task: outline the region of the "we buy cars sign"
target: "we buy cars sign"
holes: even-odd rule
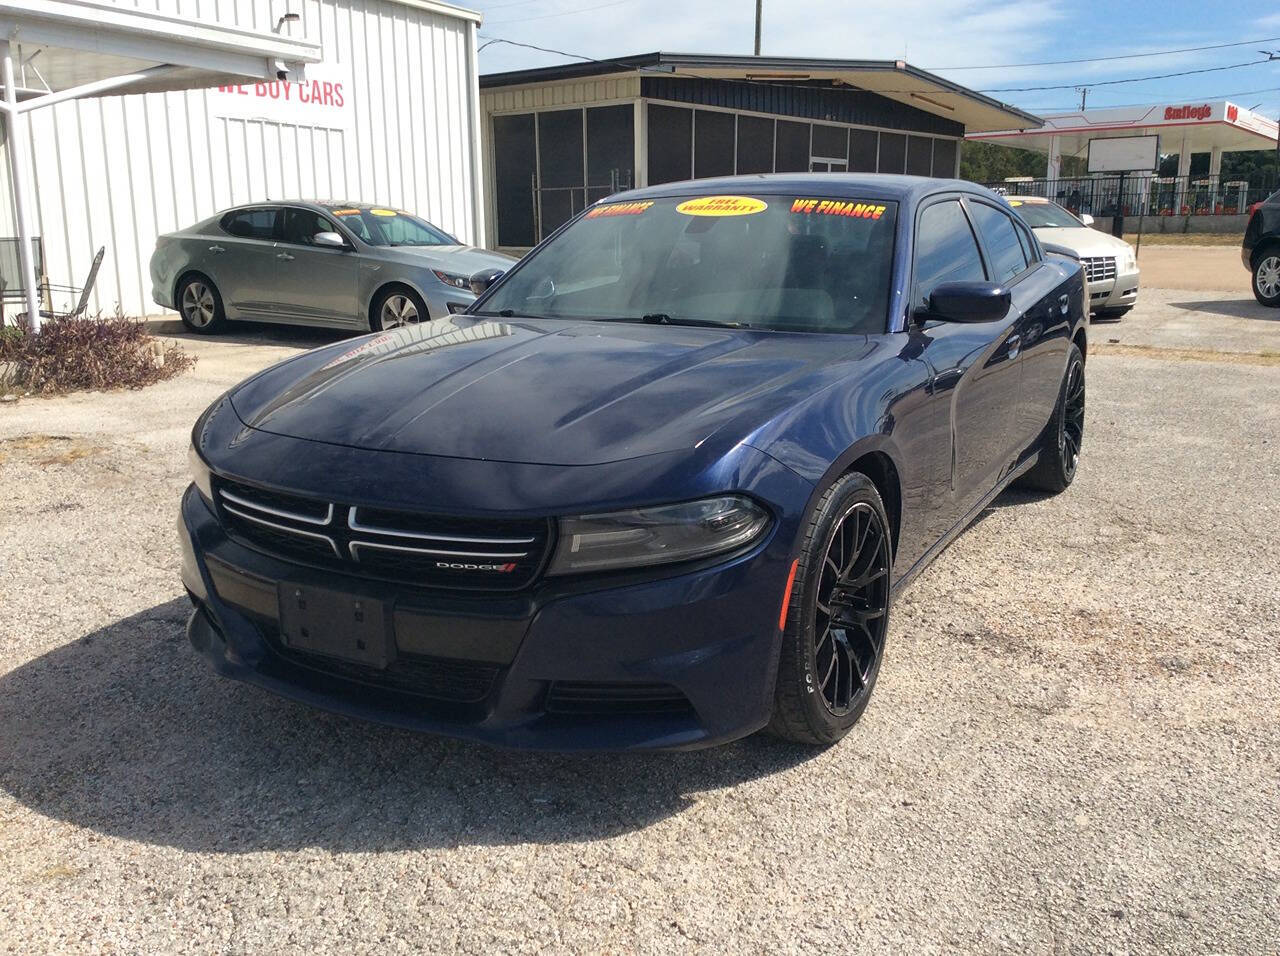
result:
[[[352,125],[352,85],[349,67],[342,64],[321,63],[307,66],[304,79],[253,83],[218,87],[209,91],[209,109],[215,115],[229,118],[262,120],[308,126],[347,129]]]

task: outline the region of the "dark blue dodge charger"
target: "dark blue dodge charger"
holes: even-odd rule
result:
[[[589,207],[503,276],[476,276],[481,295],[465,314],[316,349],[269,368],[230,391],[202,415],[193,432],[193,482],[181,503],[182,577],[194,603],[189,640],[219,673],[337,712],[507,746],[556,749],[686,748],[717,744],[763,729],[816,746],[839,740],[864,711],[880,671],[892,600],[1003,488],[1016,481],[1054,493],[1072,483],[1083,438],[1087,297],[1079,264],[1047,253],[998,195],[969,183],[905,177],[824,174],[744,177],[673,184],[628,192]]]

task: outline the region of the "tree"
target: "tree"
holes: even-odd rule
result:
[[[980,183],[998,182],[1010,177],[1028,176],[1036,178],[1046,178],[1047,158],[1045,154],[1030,150],[977,141],[966,141],[962,148],[960,174],[961,178]],[[1072,177],[1085,175],[1085,159],[1074,156],[1063,156],[1060,173],[1061,177]]]

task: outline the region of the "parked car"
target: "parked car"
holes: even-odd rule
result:
[[[1100,319],[1117,319],[1129,312],[1136,301],[1139,287],[1139,272],[1133,247],[1125,241],[1092,228],[1092,216],[1078,218],[1058,203],[1044,198],[1031,196],[1008,196],[1007,201],[1043,242],[1070,249],[1079,259],[1085,268],[1090,299],[1090,310]]]
[[[154,302],[178,311],[185,326],[198,334],[216,332],[229,320],[249,320],[360,329],[382,330],[444,316],[475,301],[470,281],[475,274],[507,270],[515,260],[505,255],[462,245],[454,236],[407,212],[368,204],[337,202],[283,201],[232,208],[184,230],[160,236],[150,263]]]
[[[650,187],[599,201],[501,277],[465,314],[305,352],[253,377],[202,413],[192,432],[193,484],[181,499],[182,579],[194,603],[189,640],[220,674],[334,711],[507,746],[560,749],[689,748],[727,741],[766,727],[791,740],[822,746],[842,738],[866,707],[881,667],[892,599],[1012,482],[1060,493],[1076,476],[1084,428],[1086,324],[1083,272],[1075,262],[1045,256],[1035,236],[993,192],[973,184],[899,176],[807,174],[715,179]]]
[[[1241,253],[1244,266],[1252,273],[1252,289],[1258,302],[1267,307],[1280,307],[1280,190],[1257,207],[1251,215],[1244,234]]]

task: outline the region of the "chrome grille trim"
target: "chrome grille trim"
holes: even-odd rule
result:
[[[355,532],[427,541],[483,545],[509,545],[530,544],[537,540],[533,537],[509,538],[501,538],[470,536],[455,536],[430,534],[366,525],[358,520],[358,506],[352,506],[348,513],[348,527]],[[456,553],[454,552],[436,552],[424,551],[424,553]],[[521,556],[528,555],[525,551]]]
[[[458,558],[473,558],[497,560],[517,560],[528,556],[529,552],[515,552],[511,553],[441,550],[395,545],[378,542],[364,541],[350,541],[349,546],[353,560],[359,561],[358,551],[362,548],[367,548],[384,551],[432,556]]]
[[[1081,259],[1085,267],[1086,277],[1089,281],[1103,281],[1116,278],[1117,273],[1117,257],[1085,257]]]
[[[224,501],[270,515],[289,520],[316,526],[327,526],[332,521],[334,513],[334,505],[329,502],[325,518],[321,519],[279,509],[246,499],[222,488],[219,492]],[[250,520],[254,519],[245,515],[240,515]],[[224,505],[229,510],[233,510],[228,506]]]
[[[275,531],[325,542],[333,552],[336,557],[341,557],[341,553],[333,539],[328,536],[276,523],[238,509],[229,504],[224,500],[222,507],[229,513],[248,521],[270,528]],[[224,491],[224,498],[227,497]]]

